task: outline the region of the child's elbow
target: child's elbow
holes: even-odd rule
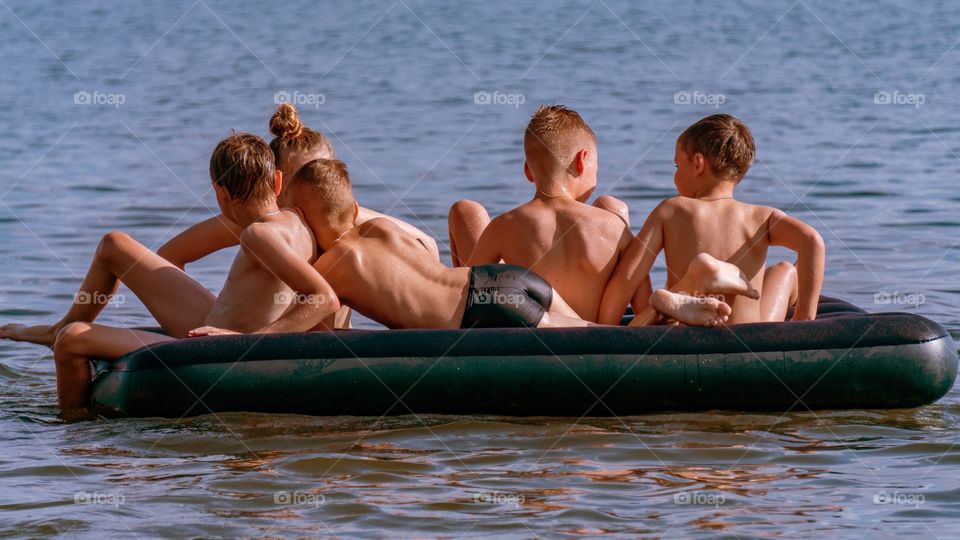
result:
[[[821,257],[825,255],[825,244],[823,239],[819,232],[812,230],[807,237],[806,242],[811,253],[818,257]]]

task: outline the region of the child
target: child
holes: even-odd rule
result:
[[[55,325],[28,327],[9,325],[0,328],[0,338],[51,345],[56,363],[58,396],[63,416],[70,418],[81,415],[87,403],[90,378],[89,358],[116,358],[146,345],[191,336],[242,332],[251,333],[307,331],[338,310],[339,302],[329,285],[310,265],[317,257],[315,241],[303,217],[295,211],[279,209],[276,198],[280,190],[280,174],[275,170],[273,154],[266,142],[251,134],[237,133],[220,142],[211,156],[210,172],[219,207],[225,217],[242,228],[238,239],[241,246],[219,296],[215,296],[177,267],[123,233],[113,232],[104,236],[76,298],[104,299],[95,303],[76,301],[64,317]],[[168,335],[137,330],[113,328],[92,324],[122,281],[140,298]]]
[[[285,103],[279,106],[269,122],[269,130],[275,137],[270,143],[277,168],[285,179],[290,179],[301,165],[314,159],[335,159],[335,152],[330,142],[322,133],[312,130],[301,122],[293,105]],[[210,218],[189,228],[170,240],[157,250],[160,255],[182,269],[188,264],[218,250],[237,245],[240,228],[221,214]],[[361,208],[358,220],[361,224],[365,220],[381,217],[389,219],[418,238],[430,256],[439,260],[439,251],[435,240],[415,227],[399,219],[376,212],[367,208]],[[287,206],[282,193],[279,199],[280,206]]]
[[[390,328],[456,328],[581,326],[587,325],[542,278],[527,269],[515,266],[494,264],[467,268],[451,268],[422,255],[422,247],[417,239],[389,220],[378,217],[356,225],[359,208],[354,197],[345,165],[340,161],[319,159],[303,165],[293,177],[287,189],[292,201],[304,213],[322,254],[314,266],[333,287],[340,301],[368,317]]]
[[[603,297],[600,320],[608,324],[620,319],[628,302],[638,291],[660,251],[664,250],[668,272],[667,289],[675,290],[680,274],[697,257],[706,254],[739,267],[751,286],[751,290],[725,299],[732,310],[727,322],[731,324],[784,320],[789,306],[796,304],[793,320],[811,320],[815,318],[824,270],[824,244],[819,234],[809,225],[774,208],[746,204],[734,199],[734,190],[753,162],[755,154],[754,139],[746,125],[730,115],[718,114],[702,119],[685,130],[677,140],[675,152],[675,182],[679,196],[664,201],[654,209],[618,266]],[[767,250],[770,245],[789,248],[797,253],[796,267],[785,262],[765,269]],[[686,294],[701,295],[708,291],[686,290]],[[634,320],[639,325],[646,321]]]
[[[598,164],[596,135],[578,113],[561,105],[540,106],[530,120],[524,135],[525,175],[537,188],[532,200],[490,221],[483,207],[471,201],[458,201],[450,211],[451,248],[455,265],[473,265],[503,262],[529,268],[540,275],[565,298],[581,318],[596,323],[602,295],[619,259],[624,253],[631,239],[626,205],[610,196],[601,197],[593,206],[584,203],[596,189]]]

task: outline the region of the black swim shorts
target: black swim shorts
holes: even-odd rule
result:
[[[461,328],[536,327],[550,307],[553,299],[553,288],[542,277],[528,269],[516,265],[493,264],[471,267],[470,286]]]

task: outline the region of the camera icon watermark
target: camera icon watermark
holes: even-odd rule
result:
[[[282,291],[274,294],[274,305],[324,305],[327,301],[327,297],[324,295],[299,293]]]
[[[515,493],[493,492],[474,493],[473,500],[475,504],[484,504],[501,506],[506,505],[512,505],[518,507],[524,504],[525,500],[524,495]]]
[[[895,491],[891,492],[883,491],[873,494],[873,503],[879,505],[889,505],[912,506],[916,508],[925,503],[925,497],[922,493],[912,492],[903,492]]]
[[[299,107],[310,106],[318,108],[326,102],[325,94],[319,93],[304,93],[297,91],[290,92],[290,91],[281,90],[274,93],[273,99],[276,106],[284,103],[288,103]]]
[[[673,503],[677,505],[713,506],[718,507],[726,503],[725,497],[722,493],[718,493],[703,491],[693,491],[691,492],[678,492],[673,495]]]
[[[126,302],[123,294],[106,294],[98,292],[91,293],[84,291],[80,291],[74,295],[74,303],[81,305],[109,305],[113,307],[118,307]]]
[[[525,94],[519,93],[502,93],[498,91],[491,92],[485,91],[479,91],[474,94],[474,105],[506,105],[518,108],[526,102]]]
[[[311,506],[318,507],[326,502],[324,495],[320,493],[299,491],[280,491],[274,492],[274,504],[285,506]]]
[[[926,299],[924,294],[920,292],[881,291],[874,294],[874,305],[912,306],[916,308],[926,303]]]
[[[97,492],[78,491],[74,493],[74,504],[97,505],[102,505],[118,507],[125,504],[126,498],[122,493],[118,492],[103,493]]]
[[[879,105],[908,105],[918,108],[925,103],[926,99],[925,95],[921,93],[904,93],[897,91],[886,91],[882,90],[875,92],[873,100],[874,104]]]
[[[98,91],[91,91],[81,90],[73,94],[73,103],[76,105],[85,105],[112,106],[117,109],[126,102],[126,98],[124,94],[120,93],[102,93]]]
[[[678,91],[673,94],[673,101],[675,105],[687,105],[710,106],[717,108],[725,104],[727,100],[725,95],[721,93],[705,93],[698,90],[691,91]]]
[[[516,293],[505,293],[498,290],[483,289],[479,289],[471,292],[471,297],[473,305],[499,305],[520,306],[525,304],[528,300],[527,295]]]

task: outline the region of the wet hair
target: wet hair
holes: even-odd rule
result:
[[[551,156],[554,164],[563,167],[568,166],[576,153],[588,142],[596,143],[596,136],[592,130],[577,112],[562,105],[541,105],[531,118],[525,131],[524,146],[528,154],[543,149]]]
[[[305,126],[299,118],[295,107],[289,103],[281,103],[269,121],[269,131],[276,137],[270,141],[270,146],[274,153],[275,159],[278,165],[282,162],[281,155],[289,151],[318,153],[325,159],[335,159],[335,152],[330,142],[324,135]]]
[[[689,155],[702,154],[709,163],[715,174],[738,182],[743,178],[754,161],[756,149],[754,139],[750,130],[742,121],[728,114],[715,114],[704,118],[687,128],[678,139],[679,146]]]
[[[221,141],[212,152],[210,163],[210,174],[212,183],[225,188],[230,197],[240,203],[259,203],[266,202],[275,197],[275,163],[273,153],[265,141],[258,136],[247,133],[234,133]]]
[[[328,159],[316,159],[305,164],[295,173],[290,183],[290,188],[309,197],[321,207],[323,216],[327,223],[341,223],[352,218],[356,204],[346,164],[338,160]]]

